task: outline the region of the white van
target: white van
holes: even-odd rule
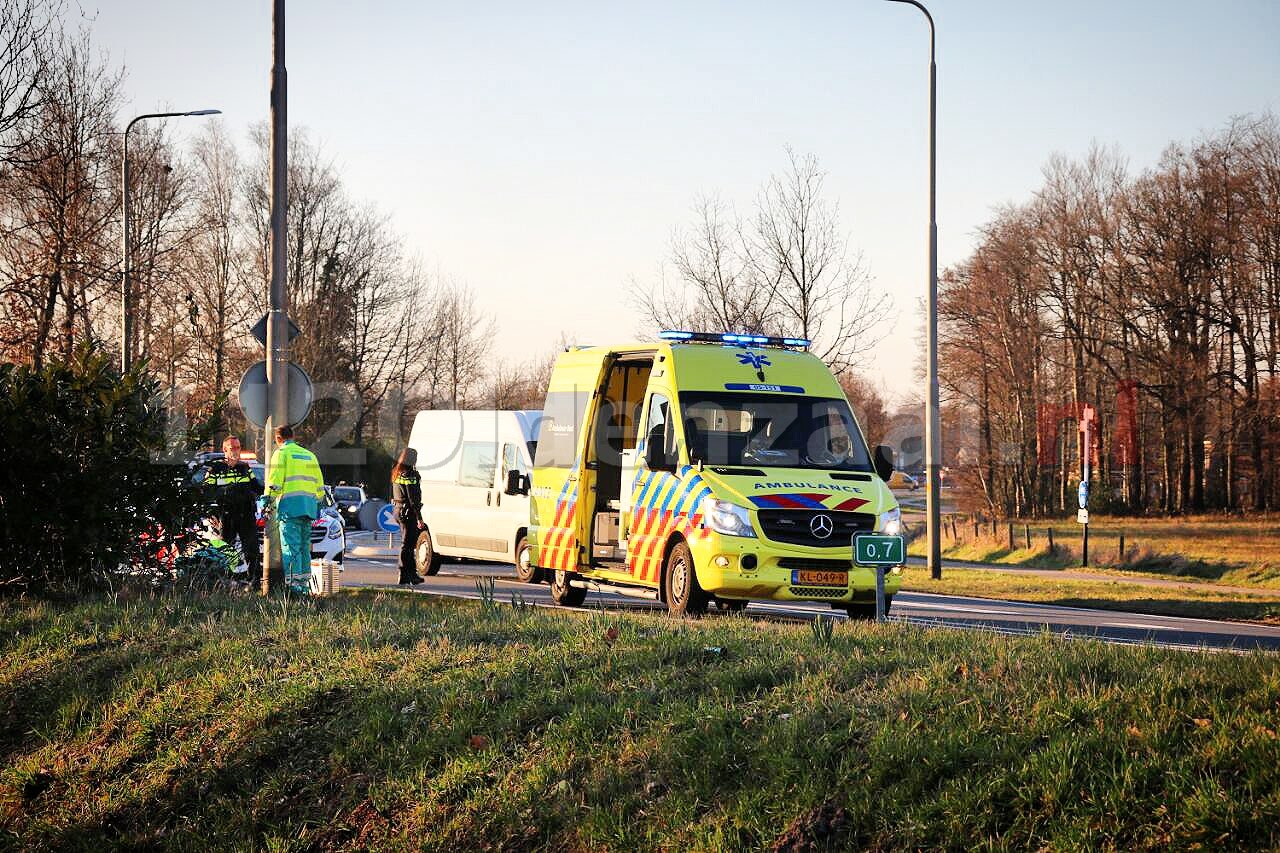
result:
[[[420,534],[416,549],[418,571],[425,576],[437,573],[442,557],[460,557],[513,563],[518,577],[525,582],[540,580],[538,570],[531,565],[525,537],[529,521],[528,483],[542,415],[540,411],[430,410],[417,413],[408,445],[416,451],[423,499],[422,519],[427,528]]]

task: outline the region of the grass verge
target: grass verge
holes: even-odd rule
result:
[[[912,567],[903,574],[903,589],[940,594],[971,596],[1157,615],[1280,624],[1280,594],[1273,597],[1216,591],[1208,583],[1202,588],[1192,586],[1172,588],[1126,582],[1121,578],[1102,578],[1098,580],[1070,580],[1034,575],[1022,575],[967,568],[945,567],[941,581],[933,581],[923,568]]]
[[[1233,518],[1218,516],[1197,516],[1177,518],[1121,518],[1094,515],[1090,525],[1090,566],[1154,576],[1215,582],[1219,584],[1273,589],[1280,593],[1280,520],[1272,516]],[[1014,521],[1013,548],[1009,543],[1008,522],[999,522],[993,535],[990,525],[980,525],[976,537],[970,524],[957,522],[954,537],[949,524],[943,538],[944,556],[960,560],[1042,568],[1075,568],[1081,565],[1081,527],[1071,519],[1051,521]],[[908,553],[923,557],[926,545],[922,535],[910,543]],[[1048,529],[1054,530],[1055,550],[1048,551]],[[1120,551],[1120,536],[1124,535],[1124,550]],[[1027,544],[1028,526],[1031,542]]]
[[[1273,656],[1196,654],[884,625],[839,624],[832,632],[732,618],[685,624],[654,616],[602,613],[587,617],[380,593],[309,602],[209,599],[0,605],[0,827],[11,845],[27,849],[143,848],[313,850],[370,849],[746,850],[751,849],[1132,849],[1273,847],[1280,843],[1280,660]]]

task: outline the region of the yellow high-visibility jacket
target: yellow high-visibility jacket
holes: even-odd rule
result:
[[[276,511],[279,517],[317,517],[320,503],[324,500],[323,476],[315,455],[289,439],[275,450],[270,461],[268,477],[268,490],[276,505]]]

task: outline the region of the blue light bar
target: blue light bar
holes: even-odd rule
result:
[[[742,346],[766,346],[800,348],[808,348],[811,342],[807,339],[786,337],[775,337],[753,334],[696,332],[679,330],[663,330],[658,333],[661,340],[700,343],[728,344]]]

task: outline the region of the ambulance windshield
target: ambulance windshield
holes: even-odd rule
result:
[[[680,394],[681,409],[691,461],[701,461],[711,466],[770,467],[800,468],[873,472],[866,446],[845,400],[781,394],[694,391]]]

